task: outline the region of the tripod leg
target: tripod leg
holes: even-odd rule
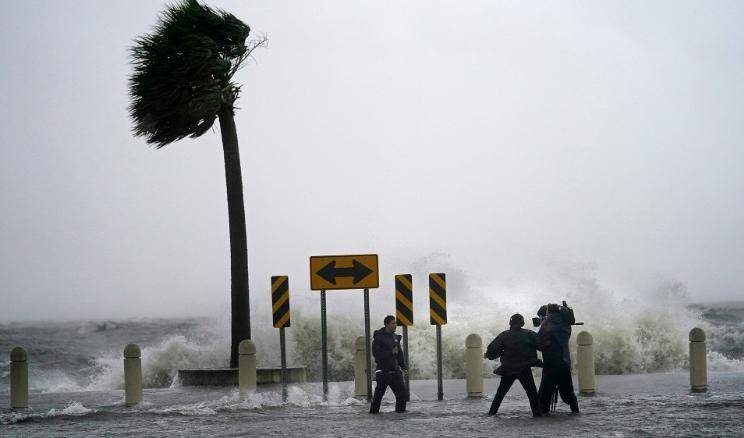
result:
[[[551,400],[551,411],[554,412],[556,408],[557,404],[559,389],[560,388],[556,385],[553,389],[553,394]]]

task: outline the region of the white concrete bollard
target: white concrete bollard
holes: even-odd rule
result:
[[[367,397],[366,374],[366,345],[364,337],[360,336],[355,340],[354,379],[354,397]]]
[[[239,392],[242,397],[256,391],[257,380],[256,363],[256,348],[254,343],[251,340],[247,339],[239,342]]]
[[[695,327],[691,330],[689,334],[690,347],[689,348],[690,376],[690,384],[692,392],[703,392],[707,391],[707,357],[706,336],[704,331],[700,328]]]
[[[128,344],[124,350],[124,375],[125,397],[125,402],[126,406],[133,406],[141,402],[143,398],[141,363],[141,351],[138,345],[134,344]]]
[[[469,397],[483,397],[483,346],[481,337],[476,334],[469,334],[466,339],[466,389]]]
[[[11,386],[10,390],[11,408],[18,409],[28,408],[28,371],[27,352],[21,347],[15,347],[10,354],[11,363],[10,366],[10,374]]]
[[[596,390],[595,373],[595,367],[593,355],[593,337],[588,331],[581,331],[577,337],[577,351],[578,363],[577,367],[578,373],[579,393],[582,395],[594,395]]]

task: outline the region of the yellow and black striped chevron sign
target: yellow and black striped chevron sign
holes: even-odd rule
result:
[[[412,274],[401,274],[395,276],[396,318],[398,325],[405,326],[413,326],[413,312],[412,289]]]
[[[289,297],[288,276],[271,276],[272,296],[273,326],[277,328],[290,327],[290,308]]]
[[[447,322],[446,299],[446,277],[444,273],[431,273],[429,276],[430,313],[430,324],[435,325],[445,325]]]

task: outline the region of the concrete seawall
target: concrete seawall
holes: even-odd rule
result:
[[[217,368],[215,369],[194,369],[178,370],[178,378],[181,384],[185,386],[238,386],[238,368]],[[257,384],[274,384],[281,383],[281,368],[259,368],[256,370],[257,376]],[[305,367],[287,367],[287,375],[288,383],[302,383],[306,382],[306,376]]]

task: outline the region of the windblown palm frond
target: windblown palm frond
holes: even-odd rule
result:
[[[225,104],[231,108],[239,92],[239,86],[231,82],[233,76],[255,47],[263,44],[266,40],[245,44],[250,32],[250,27],[231,14],[202,5],[196,0],[185,0],[169,7],[162,14],[153,32],[136,39],[131,54],[134,71],[129,82],[131,102],[129,109],[130,115],[134,122],[134,135],[144,136],[159,148],[187,136],[198,137],[211,128],[219,111]]]

